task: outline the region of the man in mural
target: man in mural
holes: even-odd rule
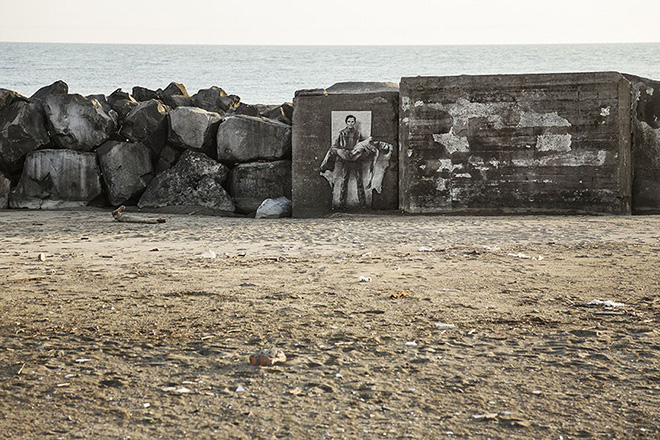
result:
[[[392,146],[386,143],[375,141],[370,137],[365,139],[357,127],[357,120],[355,116],[349,114],[345,119],[346,127],[340,131],[332,146],[328,151],[320,167],[321,174],[326,178],[333,188],[333,207],[341,209],[355,206],[361,208],[368,208],[371,202],[371,191],[375,189],[380,192],[383,174],[391,155]],[[357,201],[357,205],[349,196],[349,183],[354,179]]]

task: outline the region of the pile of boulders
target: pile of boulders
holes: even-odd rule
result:
[[[139,208],[224,213],[253,214],[265,200],[291,196],[291,132],[292,104],[270,106],[244,104],[240,98],[214,86],[190,96],[182,84],[172,83],[164,89],[152,90],[135,86],[130,94],[119,89],[108,96],[69,94],[66,82],[58,81],[27,98],[13,91],[0,88],[0,208],[52,209],[85,206],[135,206]]]

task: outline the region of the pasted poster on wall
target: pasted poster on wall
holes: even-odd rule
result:
[[[332,189],[332,208],[341,210],[354,208],[367,209],[371,207],[373,191],[381,192],[383,178],[391,157],[393,148],[391,144],[373,139],[371,135],[372,111],[332,111],[332,142],[320,166],[321,175],[328,181]]]

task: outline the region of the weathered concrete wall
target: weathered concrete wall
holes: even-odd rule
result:
[[[328,214],[333,211],[391,210],[398,209],[398,171],[397,167],[398,121],[398,85],[389,83],[339,83],[327,89],[297,91],[294,100],[292,152],[293,163],[292,178],[293,215],[298,218]],[[355,116],[360,138],[364,143],[360,146],[342,145],[333,149],[342,130],[348,128],[346,120],[350,115]]]
[[[632,208],[634,213],[660,213],[660,82],[625,74],[632,86],[632,144],[633,180],[632,191],[633,199]]]
[[[413,213],[486,212],[591,212],[627,214],[631,208],[630,117],[630,84],[620,73],[601,73],[403,78],[401,84],[400,181],[401,209]]]

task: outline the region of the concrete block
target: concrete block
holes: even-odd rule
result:
[[[390,83],[339,83],[327,89],[297,91],[294,100],[292,154],[293,160],[292,179],[293,217],[309,217],[325,215],[334,211],[394,210],[398,208],[398,99],[398,85]]]
[[[630,103],[630,83],[618,72],[592,73],[403,78],[401,84],[400,179],[400,202],[402,210],[412,213],[452,213],[579,212],[629,214],[631,210]]]

